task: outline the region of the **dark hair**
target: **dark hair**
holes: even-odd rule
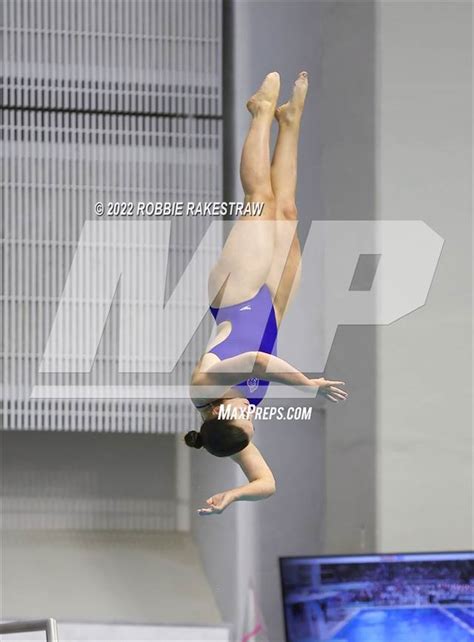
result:
[[[218,457],[226,457],[237,453],[244,449],[249,443],[249,438],[243,429],[236,425],[231,420],[224,420],[216,418],[212,418],[203,422],[199,433],[193,429],[187,433],[184,438],[187,445],[191,447],[198,448],[204,447],[210,453]]]

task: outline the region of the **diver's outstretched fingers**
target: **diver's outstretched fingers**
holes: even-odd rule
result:
[[[207,507],[199,509],[198,512],[200,515],[217,514],[221,514],[225,509],[229,505],[234,501],[234,497],[231,491],[225,491],[224,492],[216,494],[206,500]]]
[[[203,516],[206,515],[216,514],[216,511],[212,508],[200,508],[202,509],[198,509],[197,512],[198,514]]]
[[[329,391],[333,394],[342,398],[343,399],[347,398],[348,394],[345,390],[340,389],[334,386],[330,386],[329,389]]]
[[[203,515],[217,514],[222,511],[215,505],[213,503],[213,498],[209,498],[206,502],[208,506],[204,508],[198,509],[198,514]]]

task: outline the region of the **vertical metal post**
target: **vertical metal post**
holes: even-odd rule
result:
[[[48,618],[46,621],[46,636],[47,642],[58,642],[58,635],[57,624],[56,620],[52,618]]]

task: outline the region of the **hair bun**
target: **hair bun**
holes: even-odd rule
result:
[[[185,434],[185,442],[188,446],[193,447],[198,449],[202,447],[202,438],[199,432],[195,431],[196,430],[192,430]]]

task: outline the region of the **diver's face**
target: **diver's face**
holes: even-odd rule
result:
[[[250,441],[254,435],[254,431],[252,417],[252,413],[249,409],[249,401],[245,398],[233,398],[231,399],[224,399],[218,404],[214,410],[217,417],[219,413],[219,406],[225,406],[226,410],[231,411],[228,417],[232,422],[235,425],[242,429],[247,435]]]

